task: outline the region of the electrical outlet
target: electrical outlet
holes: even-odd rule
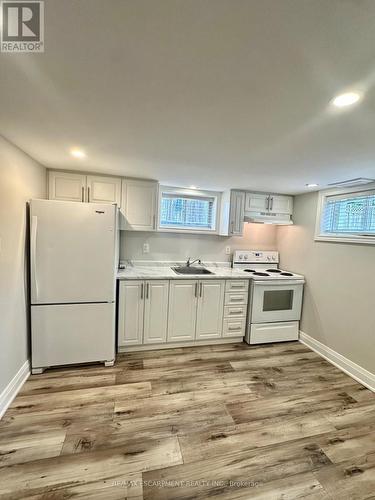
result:
[[[226,255],[230,255],[231,253],[231,247],[229,246],[228,245],[225,249],[225,251]]]
[[[144,243],[143,246],[143,252],[144,254],[148,254],[150,250],[150,247],[148,243]]]

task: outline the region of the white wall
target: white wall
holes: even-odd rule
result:
[[[306,281],[301,330],[374,374],[375,371],[375,245],[369,245],[325,242],[314,242],[314,235],[318,196],[318,192],[295,197],[294,212],[295,226],[283,227],[278,228],[278,247],[281,257],[281,267],[306,275]]]
[[[46,170],[20,150],[4,139],[0,137],[0,237],[1,241],[0,256],[0,394],[29,357],[29,333],[28,329],[25,246],[26,240],[26,201],[32,198],[44,198],[46,194]]]
[[[200,258],[204,261],[213,261],[222,262],[231,260],[231,256],[226,255],[225,248],[230,245],[232,251],[236,249],[245,249],[276,250],[276,226],[257,224],[244,224],[244,237],[227,237],[208,235],[182,234],[176,233],[159,233],[141,232],[121,231],[120,259],[171,261],[180,261],[185,259],[189,256],[193,258]],[[147,242],[150,246],[150,254],[143,254],[143,244]]]

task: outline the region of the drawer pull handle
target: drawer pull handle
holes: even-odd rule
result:
[[[235,309],[237,310],[233,310],[228,313],[230,314],[241,314],[243,313],[243,309]]]
[[[231,301],[242,301],[243,299],[243,297],[233,297],[232,296]]]
[[[236,284],[238,283],[234,284],[234,282],[232,285],[231,283],[231,288],[244,288],[244,285],[240,283],[241,284]]]
[[[241,326],[237,326],[233,327],[229,326],[228,330],[234,331],[235,330],[241,330]]]

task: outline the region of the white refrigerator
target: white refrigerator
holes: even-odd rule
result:
[[[30,267],[31,289],[31,357],[32,373],[42,373],[45,368],[55,366],[91,362],[103,362],[108,366],[113,365],[115,357],[115,312],[116,272],[118,261],[118,230],[116,205],[68,202],[45,200],[30,200]]]

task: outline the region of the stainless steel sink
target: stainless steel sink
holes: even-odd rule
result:
[[[171,268],[174,272],[178,274],[195,275],[203,275],[214,274],[214,273],[205,268],[201,267],[187,266],[183,266],[179,267],[173,267]]]

